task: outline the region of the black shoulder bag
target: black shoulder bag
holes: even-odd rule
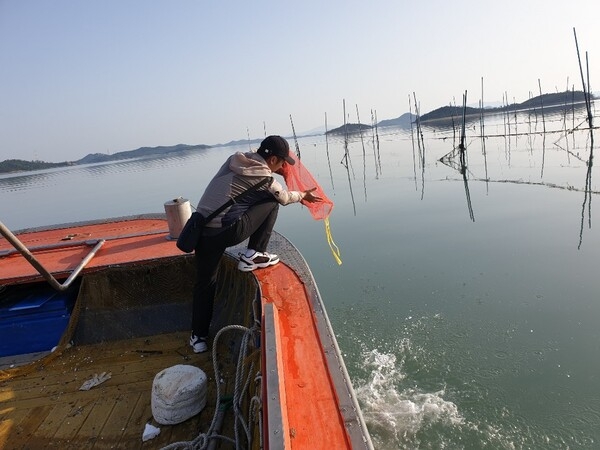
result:
[[[179,249],[186,253],[193,252],[200,238],[203,229],[205,225],[225,209],[231,206],[249,193],[258,189],[264,185],[273,181],[273,177],[266,177],[257,183],[228,201],[205,218],[199,211],[194,211],[184,226],[177,240],[176,244]]]

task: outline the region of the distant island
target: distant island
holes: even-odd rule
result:
[[[558,108],[565,109],[569,109],[576,105],[582,105],[585,101],[585,95],[583,91],[567,91],[560,93],[555,93],[545,94],[531,98],[525,102],[512,104],[499,107],[485,108],[480,108],[456,106],[446,106],[439,108],[421,116],[420,119],[421,123],[436,121],[446,121],[455,117],[462,117],[464,111],[466,116],[480,116],[482,112],[485,116],[486,115],[527,110],[539,110],[542,108],[554,109]]]
[[[204,144],[196,145],[177,144],[172,146],[142,147],[135,150],[126,151],[109,154],[98,153],[90,154],[79,160],[75,161],[68,161],[57,163],[53,163],[41,161],[27,161],[15,159],[6,160],[0,163],[0,173],[16,172],[21,171],[31,171],[62,167],[106,162],[137,158],[158,157],[173,153],[189,152],[193,152],[207,149],[212,147]]]
[[[171,146],[143,147],[133,150],[107,154],[100,153],[90,154],[79,160],[54,163],[39,161],[27,161],[16,159],[11,159],[0,162],[0,173],[41,170],[46,169],[123,160],[127,159],[160,157],[165,155],[174,153],[202,151],[210,148],[231,145],[249,143],[247,139],[212,146],[201,144],[195,145],[179,144]],[[463,108],[466,116],[476,116],[526,110],[536,110],[542,108],[571,108],[575,105],[581,105],[585,100],[584,91],[567,91],[560,93],[544,94],[530,99],[524,102],[493,108],[480,108],[456,106],[444,106],[419,117],[421,123],[438,123],[447,122],[463,116]],[[377,123],[376,127],[397,127],[408,128],[417,118],[414,114],[406,113],[394,119],[383,120]],[[340,127],[326,131],[327,135],[342,135],[346,133],[353,134],[374,128],[370,125],[349,123]],[[261,139],[251,141],[257,144]]]
[[[527,110],[554,109],[558,108],[565,109],[571,109],[574,105],[583,107],[585,100],[584,91],[566,91],[561,93],[544,94],[530,99],[521,103],[516,103],[499,107],[492,107],[482,108],[455,106],[443,106],[419,117],[421,124],[445,124],[453,120],[459,120],[463,114],[463,108],[466,116],[477,117],[481,115],[491,115],[501,113]],[[377,127],[395,127],[408,128],[416,121],[417,115],[406,113],[396,119],[384,120],[377,123]],[[374,126],[363,124],[350,123],[328,131],[327,134],[337,135],[352,134],[360,133],[359,131],[371,130]]]
[[[415,114],[406,113],[395,119],[383,120],[377,123],[378,127],[404,127],[408,128],[416,118]],[[362,130],[370,130],[374,127],[370,125],[364,124],[349,123],[328,131],[325,134],[332,135],[343,135],[346,133],[351,134],[358,133]]]

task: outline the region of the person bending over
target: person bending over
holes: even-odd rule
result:
[[[195,261],[197,276],[193,294],[192,328],[190,344],[196,354],[208,350],[207,338],[213,311],[218,264],[227,247],[234,246],[249,238],[247,250],[239,255],[238,270],[247,272],[277,264],[279,257],[266,251],[269,240],[277,217],[279,205],[286,205],[304,200],[311,203],[322,200],[312,193],[317,187],[304,191],[289,191],[272,178],[270,182],[249,193],[207,223],[195,249]],[[197,210],[206,217],[232,198],[280,170],[284,164],[295,164],[294,159],[289,156],[289,144],[282,136],[273,135],[265,138],[257,150],[244,153],[238,152],[229,157],[208,185],[197,206]]]

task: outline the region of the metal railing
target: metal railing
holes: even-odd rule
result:
[[[95,245],[87,255],[74,269],[68,278],[61,284],[56,279],[35,257],[27,247],[0,221],[0,232],[6,239],[42,276],[56,291],[66,291],[72,283],[106,241],[104,239],[87,241],[83,244],[90,245]],[[68,244],[62,244],[53,246],[45,246],[44,249],[64,247],[71,246]],[[1,256],[5,256],[13,252],[4,252]]]

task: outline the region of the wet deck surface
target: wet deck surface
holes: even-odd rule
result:
[[[46,366],[27,375],[0,382],[0,449],[38,449],[42,448],[83,449],[134,448],[149,449],[160,448],[173,442],[191,440],[201,432],[206,432],[212,419],[215,403],[214,375],[210,353],[194,354],[187,342],[188,332],[178,332],[170,334],[70,348]],[[151,403],[151,392],[154,376],[162,370],[177,364],[189,364],[201,368],[208,377],[208,404],[201,413],[180,424],[171,426],[158,425],[152,418]],[[112,372],[112,378],[88,391],[79,390],[84,381],[101,372]],[[142,434],[147,421],[161,428],[160,436],[142,444]]]

